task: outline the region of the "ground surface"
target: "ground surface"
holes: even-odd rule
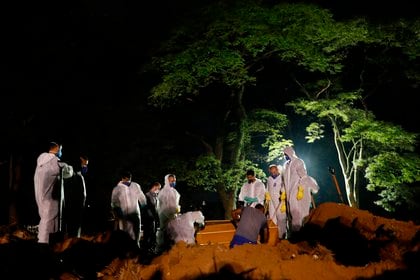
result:
[[[382,279],[412,279],[419,271],[420,226],[413,223],[389,219],[373,215],[369,212],[334,203],[323,203],[313,210],[301,233],[292,240],[282,240],[275,245],[244,245],[229,249],[226,245],[214,244],[202,246],[188,246],[182,242],[174,245],[171,250],[153,258],[147,258],[143,252],[133,251],[130,241],[121,233],[115,232],[99,233],[95,236],[85,236],[81,239],[67,239],[59,243],[53,248],[39,248],[32,235],[22,229],[4,228],[1,233],[0,244],[0,273],[8,279],[21,279],[21,277],[56,279],[235,279]]]

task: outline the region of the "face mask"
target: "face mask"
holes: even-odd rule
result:
[[[171,187],[175,187],[176,186],[176,182],[171,182],[170,185]]]
[[[62,154],[61,148],[55,155],[59,158],[61,158]]]
[[[252,179],[248,180],[248,184],[252,184],[254,181],[255,180]]]
[[[126,181],[121,183],[125,184],[123,185],[130,186],[131,182],[130,181]]]
[[[270,176],[274,179],[278,177],[278,174],[273,174]]]

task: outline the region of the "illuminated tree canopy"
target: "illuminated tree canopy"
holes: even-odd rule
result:
[[[358,206],[357,189],[359,185],[357,174],[362,166],[355,163],[375,154],[369,151],[370,143],[380,142],[391,134],[374,135],[375,125],[393,130],[384,123],[370,122],[371,127],[367,130],[357,129],[365,121],[374,119],[361,103],[358,109],[352,107],[354,101],[362,98],[357,95],[340,93],[346,91],[346,76],[354,53],[363,53],[358,57],[368,61],[375,58],[372,53],[390,48],[398,49],[410,61],[417,58],[418,45],[411,34],[415,30],[401,22],[397,25],[379,26],[360,18],[342,21],[335,20],[329,11],[311,4],[282,4],[270,5],[258,4],[254,1],[226,2],[222,1],[202,11],[193,21],[189,20],[184,26],[177,28],[169,41],[165,43],[153,62],[161,74],[161,81],[153,87],[149,100],[152,105],[162,108],[197,102],[204,94],[218,101],[219,125],[213,140],[208,142],[200,138],[217,161],[215,174],[229,174],[231,170],[239,171],[243,161],[256,160],[252,152],[252,133],[262,129],[265,137],[261,144],[268,149],[270,159],[281,156],[281,148],[292,141],[283,136],[284,125],[272,131],[268,128],[277,121],[271,120],[262,125],[263,115],[253,114],[258,118],[250,118],[251,113],[264,107],[247,99],[251,88],[257,86],[259,73],[265,71],[268,62],[289,74],[282,78],[295,85],[292,99],[304,96],[306,100],[294,107],[301,112],[312,111],[320,118],[328,119],[334,127],[335,139],[339,142],[338,154],[346,180],[347,196],[352,206]],[[213,182],[223,201],[226,213],[231,210],[236,189],[240,186],[240,177],[228,187],[226,178],[217,175],[218,182]],[[314,124],[307,129],[312,138],[322,137],[322,126]],[[351,90],[369,89],[367,74]],[[414,137],[405,133],[399,140],[414,145]],[[276,118],[279,123],[286,124],[287,119],[279,114]],[[264,108],[266,116],[275,112],[272,108]],[[407,67],[407,74],[414,75],[413,68]],[[342,147],[353,142],[349,152]],[[281,100],[283,92],[279,89],[277,98]],[[401,36],[405,36],[406,44],[401,44]],[[203,165],[195,165],[198,169],[203,170]],[[375,64],[386,64],[385,60]]]

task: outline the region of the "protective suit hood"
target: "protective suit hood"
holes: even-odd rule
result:
[[[285,153],[283,154],[287,154],[290,158],[295,158],[297,157],[295,151],[291,146],[286,146],[288,147],[285,147],[283,151]]]
[[[176,178],[175,175],[170,173],[170,174],[165,175],[164,180],[164,187],[170,187],[169,179],[168,179],[171,175],[175,177],[173,178]]]
[[[38,157],[37,162],[37,166],[41,166],[47,163],[51,160],[55,158],[56,156],[54,154],[50,153],[43,153]]]

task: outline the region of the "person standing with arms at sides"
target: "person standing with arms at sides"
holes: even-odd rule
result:
[[[127,232],[131,238],[135,241],[137,246],[140,248],[141,217],[140,207],[146,206],[146,198],[139,184],[132,181],[132,174],[128,171],[123,171],[121,175],[121,181],[116,185],[112,191],[111,200],[111,207],[118,220],[118,229]]]
[[[150,252],[155,253],[156,244],[156,240],[157,230],[159,226],[158,203],[158,194],[161,188],[161,184],[158,182],[154,182],[151,186],[149,190],[146,194],[147,206],[142,212],[143,220],[142,218],[143,224],[143,244],[145,244],[144,248]]]
[[[173,174],[167,174],[164,179],[165,183],[158,195],[158,201],[159,229],[157,235],[157,252],[160,253],[169,248],[170,244],[169,239],[167,232],[167,225],[170,220],[174,218],[181,212],[180,201],[180,195],[176,189],[176,176]]]
[[[297,156],[294,149],[289,146],[283,150],[286,161],[284,164],[284,168],[283,177],[286,194],[288,223],[288,235],[293,236],[294,233],[299,231],[303,225],[304,218],[308,216],[311,198],[311,192],[316,193],[319,187],[318,186],[313,178],[307,175],[306,167],[304,161]]]
[[[239,195],[238,200],[243,203],[244,206],[249,206],[254,207],[258,204],[264,204],[265,196],[265,187],[261,180],[255,177],[255,173],[253,169],[249,169],[246,174],[247,182],[241,187]]]
[[[268,204],[268,208],[269,218],[276,226],[277,224],[279,238],[281,239],[285,237],[287,226],[286,228],[287,221],[285,208],[281,206],[282,202],[285,207],[285,199],[281,199],[281,194],[285,195],[284,191],[282,175],[281,174],[282,167],[273,164],[269,166],[269,171],[270,175],[267,180]]]
[[[49,244],[51,235],[60,231],[60,219],[59,215],[60,207],[60,195],[61,189],[60,182],[60,178],[63,168],[66,168],[69,173],[72,173],[71,166],[67,165],[59,160],[62,155],[62,145],[60,145],[55,142],[51,142],[49,146],[49,151],[40,154],[37,159],[37,163],[34,176],[35,197],[40,219],[38,230],[38,243]]]
[[[65,228],[68,237],[75,237],[80,238],[81,236],[83,218],[85,209],[86,199],[86,186],[85,177],[88,171],[88,157],[82,154],[79,158],[79,167],[77,171],[75,169],[73,176],[69,178],[64,180],[64,203],[63,216]]]

